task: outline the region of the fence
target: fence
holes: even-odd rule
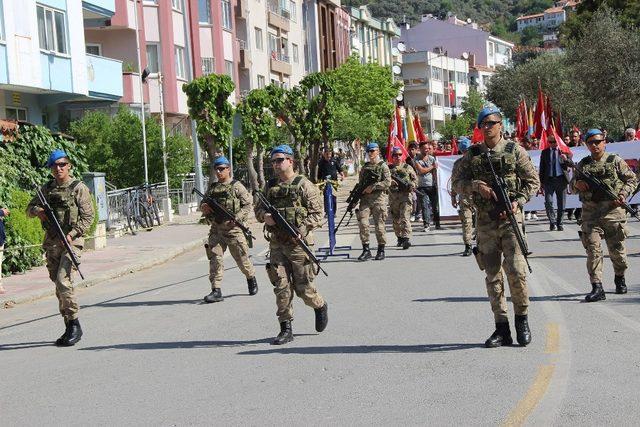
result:
[[[127,220],[127,214],[128,208],[132,202],[134,196],[135,190],[143,188],[143,186],[136,186],[127,188],[112,190],[107,192],[108,206],[108,210],[107,229],[113,229],[117,228],[122,224],[126,224]],[[166,197],[166,192],[167,192],[165,183],[156,183],[148,186],[152,196],[155,200],[160,200]],[[161,211],[159,215],[163,215]]]

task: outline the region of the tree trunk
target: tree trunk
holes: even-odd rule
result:
[[[252,193],[260,188],[258,181],[258,176],[256,170],[254,166],[254,142],[247,142],[246,151],[247,149],[246,158],[247,168],[248,174],[248,178],[250,189]]]
[[[620,105],[617,106],[622,120],[622,129],[626,129],[628,125],[628,124],[626,121],[626,119],[623,111]]]
[[[260,145],[258,145],[257,150],[257,155],[258,159],[257,163],[258,167],[258,180],[259,188],[261,189],[265,187],[266,183],[264,171],[264,148]]]
[[[218,149],[217,145],[214,140],[212,136],[206,136],[206,150],[208,157],[207,162],[205,166],[209,172],[209,182],[212,183],[217,181],[215,170],[211,165],[216,156]]]
[[[301,152],[301,141],[295,140],[291,134],[290,138],[294,151],[294,170],[298,173],[304,173],[305,169],[304,159]]]
[[[323,142],[319,141],[314,141],[310,146],[310,154],[309,152],[310,159],[309,172],[309,176],[312,182],[317,182],[318,164],[320,154],[320,148]],[[320,181],[324,179],[324,177],[320,177]]]

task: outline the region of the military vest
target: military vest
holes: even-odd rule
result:
[[[210,187],[208,195],[225,208],[235,216],[239,211],[241,207],[240,201],[236,194],[234,186],[236,181],[234,179],[228,183],[215,182]],[[225,219],[220,215],[213,217],[217,222],[221,222]]]
[[[362,167],[362,182],[370,185],[374,183],[383,181],[384,177],[384,161],[379,161],[378,163],[374,164],[370,162],[365,163]]]
[[[307,209],[303,206],[302,187],[304,176],[298,174],[290,184],[279,182],[276,177],[268,182],[267,199],[289,223],[297,227],[303,224],[308,215]],[[275,227],[266,226],[268,231],[276,231]]]
[[[620,191],[624,184],[618,177],[615,160],[616,156],[615,154],[609,154],[605,161],[603,162],[594,161],[591,156],[586,157],[580,161],[580,165],[583,171],[590,174],[599,179],[612,190],[615,194],[619,194]],[[580,193],[579,197],[581,201],[585,201],[600,202],[609,199],[604,192],[589,188],[587,192]]]
[[[504,151],[491,154],[491,163],[497,175],[505,179],[507,187],[507,193],[510,199],[513,200],[520,187],[520,181],[516,173],[516,165],[517,161],[515,153],[516,145],[514,142],[508,142],[505,147]],[[491,169],[487,159],[479,145],[475,145],[470,148],[472,158],[470,166],[472,175],[474,180],[480,180],[491,186],[493,185],[493,177]],[[496,207],[491,200],[480,197],[474,197],[473,199],[476,206],[483,211],[489,211]]]
[[[391,171],[392,175],[398,177],[399,179],[408,183],[412,183],[411,174],[410,176],[409,170],[410,166],[406,164],[403,164],[398,166],[393,166]],[[409,191],[409,188],[402,188],[401,185],[396,182],[397,185],[393,185],[390,189],[391,192],[404,192]]]
[[[68,234],[77,223],[79,215],[79,209],[74,196],[74,190],[82,181],[75,180],[65,187],[60,187],[56,185],[55,180],[51,180],[47,185],[46,190],[46,197],[49,204],[64,233]],[[42,227],[47,231],[51,225],[45,222]]]

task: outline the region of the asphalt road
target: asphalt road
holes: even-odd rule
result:
[[[200,300],[209,290],[204,250],[192,251],[161,266],[79,291],[84,338],[76,347],[59,349],[51,345],[63,330],[54,297],[0,312],[1,425],[494,425],[498,424],[561,425],[637,425],[639,408],[640,334],[639,223],[630,223],[628,295],[613,295],[613,273],[608,259],[605,266],[607,301],[591,304],[580,302],[589,289],[584,252],[577,238],[575,223],[569,223],[563,232],[548,232],[543,221],[527,226],[533,272],[530,277],[532,342],[531,346],[485,349],[482,344],[494,327],[482,276],[471,258],[462,258],[459,229],[453,225],[441,231],[416,232],[410,251],[388,248],[386,261],[354,262],[360,250],[353,224],[340,233],[338,244],[354,244],[350,260],[333,258],[324,265],[330,277],[320,276],[316,283],[330,305],[330,323],[325,333],[314,332],[313,311],[295,298],[294,342],[278,348],[269,343],[278,330],[273,294],[264,269],[265,242],[261,240],[252,251],[258,268],[259,294],[248,297],[244,277],[227,257],[223,303],[203,304]]]

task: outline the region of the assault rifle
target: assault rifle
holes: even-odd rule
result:
[[[328,276],[327,272],[322,268],[318,259],[313,253],[307,244],[300,238],[298,230],[292,226],[266,198],[260,191],[256,191],[255,194],[258,200],[262,205],[266,211],[266,213],[269,213],[279,229],[286,233],[294,240],[296,244],[302,248],[309,258],[317,267],[316,275],[321,270],[325,276]]]
[[[411,189],[412,185],[408,180],[402,178],[398,175],[393,173],[393,169],[391,172],[391,178],[395,181],[396,181],[400,188],[405,191],[409,189]],[[422,196],[428,196],[424,192],[416,188],[413,190],[418,194]]]
[[[489,165],[492,175],[492,188],[496,196],[497,212],[505,212],[516,238],[519,247],[524,257],[527,266],[530,274],[532,271],[528,258],[529,253],[527,243],[518,224],[515,214],[513,212],[512,203],[507,192],[507,185],[504,179],[497,175],[491,161],[491,156],[487,153],[483,153]]]
[[[70,258],[73,265],[83,280],[85,279],[79,267],[80,262],[67,239],[66,235],[63,230],[46,198],[38,185],[37,185],[32,181],[34,187],[41,206],[44,209],[49,227],[53,227],[55,233],[63,245]]]
[[[194,193],[201,197],[203,203],[209,206],[212,210],[215,216],[223,218],[225,220],[233,222],[243,233],[247,239],[248,246],[251,248],[253,247],[253,241],[255,238],[252,234],[250,230],[239,221],[237,220],[235,216],[213,198],[205,195],[197,189],[193,187],[192,194]]]
[[[346,216],[349,215],[347,222],[347,226],[353,216],[353,212],[360,200],[367,185],[357,183],[350,193],[346,200],[347,204],[347,207],[345,212],[338,224],[334,230],[334,234],[337,234],[338,230],[342,224]]]
[[[572,162],[570,164],[579,175],[578,179],[586,182],[590,188],[604,194],[608,200],[615,201],[619,199],[618,195],[616,195],[608,185],[590,173],[583,170],[577,163]],[[621,205],[630,215],[639,220],[640,220],[640,216],[638,210],[633,208],[625,201]]]

